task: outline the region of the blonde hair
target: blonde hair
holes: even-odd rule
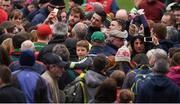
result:
[[[138,27],[134,24],[130,24],[129,29],[129,34],[133,36],[136,36],[134,35],[138,34]]]

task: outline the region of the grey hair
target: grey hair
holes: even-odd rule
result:
[[[156,61],[154,67],[152,69],[154,73],[162,74],[166,74],[169,70],[169,64],[167,59],[161,58],[157,60]]]
[[[64,44],[57,44],[53,47],[52,52],[54,53],[60,56],[61,56],[64,61],[69,61],[70,54],[68,49],[67,48]]]
[[[54,24],[52,28],[53,34],[66,35],[68,32],[68,28],[67,24],[66,24],[62,22],[57,22],[59,23]]]
[[[74,32],[76,37],[80,39],[85,39],[86,35],[87,37],[88,30],[88,26],[85,24],[81,22],[77,23],[73,28]]]
[[[166,51],[162,50],[164,49],[160,49],[156,48],[158,49],[153,49],[149,50],[146,54],[148,58],[150,66],[153,66],[156,61],[160,58],[162,58],[167,59],[167,55]]]
[[[167,27],[167,35],[166,39],[170,40],[174,42],[178,42],[178,30],[176,28],[172,27]]]

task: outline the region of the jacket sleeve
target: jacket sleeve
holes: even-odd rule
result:
[[[33,26],[34,26],[40,23],[43,23],[46,18],[46,17],[41,14],[38,14],[32,19],[31,24]]]
[[[118,9],[119,9],[117,4],[117,0],[112,0],[111,9],[111,10],[115,15]]]
[[[43,78],[39,77],[41,78],[37,81],[37,85],[35,91],[35,99],[34,97],[35,101],[35,102],[40,103],[51,103],[52,101],[50,93],[50,89],[49,91],[48,86],[46,82]]]

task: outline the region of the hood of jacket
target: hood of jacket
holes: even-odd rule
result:
[[[151,81],[153,86],[151,87],[155,90],[159,90],[158,91],[166,89],[169,85],[170,87],[171,82],[170,84],[171,81],[168,81],[171,79],[169,79],[164,75],[153,75],[155,76],[151,77],[152,78]]]
[[[166,51],[167,53],[169,49],[169,48],[173,47],[173,42],[165,39],[163,41],[162,39],[159,43],[158,49],[159,48],[160,48]]]
[[[106,78],[106,77],[94,71],[90,70],[86,72],[85,79],[87,85],[92,88],[95,88],[101,84]]]

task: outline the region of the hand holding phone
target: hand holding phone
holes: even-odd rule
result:
[[[60,9],[54,8],[53,12],[54,12],[55,15],[57,15],[59,10]]]
[[[144,42],[152,42],[152,37],[144,37]]]

